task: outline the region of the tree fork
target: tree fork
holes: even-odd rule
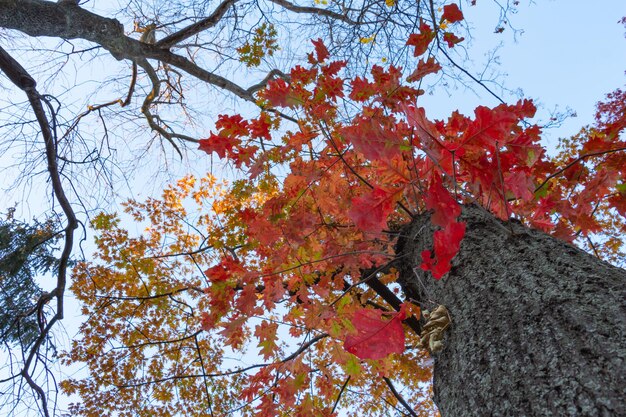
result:
[[[626,406],[623,393],[626,382],[626,271],[610,265],[567,243],[526,227],[516,221],[502,222],[478,206],[464,207],[461,219],[467,223],[467,231],[449,274],[437,281],[420,269],[421,251],[432,247],[433,228],[428,214],[422,215],[406,228],[397,248],[399,255],[410,261],[401,263],[399,281],[407,295],[419,301],[425,309],[444,304],[452,317],[452,326],[445,331],[443,351],[435,355],[434,380],[435,401],[443,416],[609,416],[626,415]]]

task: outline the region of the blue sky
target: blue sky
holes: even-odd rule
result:
[[[500,65],[498,69],[503,73],[501,80],[505,87],[512,90],[521,90],[525,97],[534,99],[539,108],[539,116],[544,118],[553,110],[564,112],[569,108],[578,116],[567,119],[561,127],[548,130],[543,134],[548,147],[554,146],[558,137],[573,135],[583,126],[592,122],[596,103],[604,98],[606,94],[626,84],[626,28],[619,21],[626,13],[626,2],[617,0],[592,2],[577,0],[541,0],[531,3],[522,1],[517,14],[511,15],[510,23],[518,32],[507,27],[501,35],[493,33],[499,16],[493,1],[478,0],[476,6],[471,7],[464,3],[463,11],[469,24],[473,37],[466,45],[470,56],[476,68],[481,68],[487,52],[500,45],[496,53]],[[496,105],[496,100],[481,91],[480,97],[467,93],[459,92],[461,96],[443,97],[433,97],[432,108],[425,104],[428,115],[432,117],[444,117],[456,108],[469,115],[477,104]],[[514,101],[516,97],[504,95],[505,101]]]

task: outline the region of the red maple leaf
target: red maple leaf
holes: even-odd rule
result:
[[[446,5],[443,8],[443,14],[441,18],[442,21],[445,20],[451,23],[455,23],[464,19],[463,15],[458,6],[459,5],[452,3],[454,4]]]
[[[394,193],[381,188],[375,187],[374,189],[360,197],[356,197],[352,199],[352,206],[348,213],[349,217],[353,220],[358,228],[366,232],[379,233],[387,226],[386,221],[387,217],[393,209],[395,200]]]
[[[357,77],[351,81],[351,86],[352,90],[349,96],[351,100],[360,101],[365,101],[371,97],[376,93],[376,86],[372,83],[370,83],[366,78]]]
[[[233,148],[239,145],[240,140],[235,137],[229,137],[221,135],[216,135],[212,133],[208,139],[203,139],[199,140],[199,149],[209,154],[213,152],[217,153],[220,158],[225,158],[228,153],[232,152]]]
[[[619,214],[625,218],[626,218],[626,192],[620,192],[616,193],[608,199],[609,204],[616,209]],[[622,185],[622,189],[626,189],[626,185]]]
[[[453,170],[448,170],[448,166],[452,161],[450,157],[451,155],[440,141],[440,134],[436,125],[427,119],[424,108],[416,108],[412,106],[404,106],[403,110],[406,115],[409,126],[414,127],[416,135],[414,139],[414,145],[424,151],[428,156],[432,160],[442,167],[447,173]],[[444,161],[444,157],[448,158],[449,162]]]
[[[421,253],[422,259],[421,270],[430,271],[435,279],[439,279],[451,270],[451,261],[458,252],[460,248],[460,244],[465,232],[466,224],[463,222],[454,222],[449,224],[442,230],[435,231],[433,236],[434,244],[434,254],[429,250],[425,250]]]
[[[251,137],[256,138],[263,138],[271,141],[271,136],[270,131],[271,127],[269,115],[265,114],[261,114],[258,119],[252,119],[249,124],[250,133]]]
[[[289,107],[296,103],[291,96],[290,98],[290,85],[281,78],[277,78],[268,82],[266,89],[261,93],[261,96],[268,100],[272,106]]]
[[[204,273],[211,282],[221,282],[226,281],[235,275],[239,275],[244,274],[245,270],[240,263],[229,257],[224,258],[221,262],[214,266],[209,268]]]
[[[411,34],[407,40],[406,44],[411,46],[415,46],[414,56],[416,57],[421,55],[426,52],[430,43],[435,38],[435,33],[430,26],[421,20],[419,30],[420,28],[420,34]]]
[[[401,141],[395,137],[392,130],[383,128],[376,118],[372,117],[361,116],[353,121],[352,125],[346,127],[343,131],[345,140],[353,144],[354,148],[369,160],[390,160],[400,153],[400,147]]]
[[[457,44],[464,40],[464,38],[462,37],[458,37],[454,34],[450,32],[445,32],[443,38],[443,39],[447,44],[449,48],[452,48]]]
[[[311,54],[308,55],[309,61],[312,64],[320,63],[325,61],[330,55],[322,40],[318,38],[317,40],[311,40],[315,48],[315,52],[316,58]]]
[[[475,116],[475,120],[469,125],[464,134],[462,145],[471,141],[476,141],[475,146],[487,149],[492,152],[495,151],[495,146],[496,142],[503,143],[506,139],[510,137],[510,132],[513,126],[519,122],[519,118],[507,105],[500,105],[493,109],[483,106],[479,106],[474,110]]]
[[[434,57],[429,57],[428,60],[421,59],[418,63],[417,69],[408,77],[407,76],[407,81],[412,82],[418,81],[428,74],[438,72],[442,68],[440,64],[435,61]]]
[[[456,221],[456,220],[461,213],[461,207],[448,191],[448,190],[443,187],[441,178],[439,173],[435,172],[432,178],[431,185],[425,198],[426,208],[433,211],[431,218],[431,222],[438,226],[445,227]]]
[[[263,215],[249,208],[244,208],[240,213],[241,218],[245,223],[247,227],[247,232],[249,236],[258,240],[262,245],[269,246],[273,245],[281,236],[275,226]]]
[[[362,359],[382,359],[393,353],[402,353],[405,348],[405,337],[402,322],[406,316],[404,304],[398,313],[385,313],[381,310],[364,308],[357,310],[353,317],[352,322],[357,332],[355,335],[348,335],[344,342],[344,349]],[[392,317],[389,319],[383,319],[383,313]]]
[[[248,129],[248,122],[244,120],[242,116],[238,114],[232,115],[226,115],[222,114],[218,115],[218,119],[215,124],[216,128],[220,130],[220,135],[227,136],[247,136],[249,132]]]
[[[532,179],[533,178],[530,172],[521,171],[509,172],[504,175],[506,189],[513,193],[514,197],[529,201],[533,199],[534,195],[534,185]]]

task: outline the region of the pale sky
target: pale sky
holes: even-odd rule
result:
[[[533,2],[521,1],[518,13],[510,17],[511,25],[522,32],[513,37],[513,32],[509,27],[501,34],[494,34],[494,28],[499,16],[493,1],[477,0],[477,6],[469,7],[464,3],[463,12],[473,28],[473,40],[468,52],[479,69],[487,51],[502,43],[498,51],[500,69],[505,75],[503,82],[506,87],[513,90],[521,89],[527,98],[533,98],[540,108],[539,115],[545,117],[552,110],[565,111],[568,107],[576,113],[577,117],[568,119],[561,128],[546,131],[544,135],[548,146],[554,146],[558,137],[574,135],[583,126],[592,122],[596,103],[604,98],[607,93],[626,85],[626,28],[618,22],[626,15],[626,1],[616,0],[591,2],[582,0],[538,0]],[[425,105],[428,117],[445,117],[456,108],[469,115],[477,104],[494,105],[498,103],[484,92],[479,99],[472,94],[456,96],[451,100],[439,97],[435,98],[432,107]]]

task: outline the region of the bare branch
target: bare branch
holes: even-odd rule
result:
[[[55,289],[45,297],[56,297],[56,310],[54,315],[47,325],[40,330],[40,334],[31,347],[23,365],[21,373],[29,385],[37,394],[40,399],[43,413],[47,417],[49,416],[47,398],[43,390],[31,377],[30,368],[42,345],[47,338],[56,322],[63,319],[64,313],[64,296],[67,279],[67,269],[73,246],[74,231],[78,226],[78,222],[71,205],[65,193],[61,179],[57,162],[56,145],[50,124],[42,103],[48,104],[46,98],[40,95],[36,89],[36,82],[25,69],[0,46],[0,69],[8,75],[15,85],[25,92],[39,125],[44,141],[47,166],[54,194],[65,215],[67,222],[65,229],[65,241],[59,262],[56,285]]]
[[[222,2],[210,16],[186,27],[164,38],[156,43],[156,46],[160,48],[168,49],[182,41],[216,25],[223,18],[226,13],[238,0],[226,0]]]
[[[345,14],[341,14],[325,9],[318,8],[314,7],[304,6],[298,6],[292,3],[285,0],[270,0],[271,2],[281,6],[290,11],[297,13],[324,16],[347,23],[350,25],[358,25],[362,23],[355,21],[350,18]]]
[[[383,377],[383,379],[396,399],[403,405],[410,415],[414,417],[418,417],[418,416],[412,408],[406,401],[403,397],[395,388],[393,384],[389,378],[385,377]]]

